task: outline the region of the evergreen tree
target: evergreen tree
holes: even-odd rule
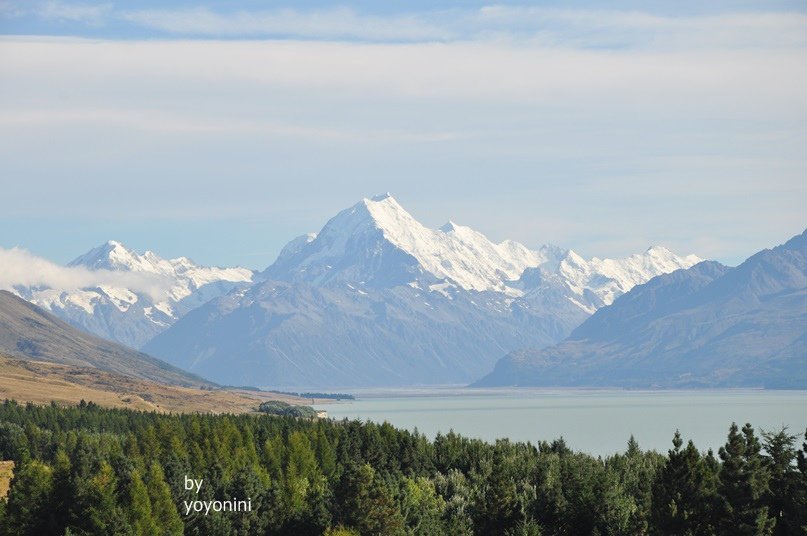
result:
[[[111,465],[107,461],[102,461],[98,471],[90,480],[87,487],[86,506],[78,512],[83,518],[81,525],[85,532],[92,534],[126,534],[130,529],[123,512],[118,503],[117,491],[117,478]]]
[[[158,462],[154,461],[150,465],[146,480],[151,509],[152,518],[158,529],[159,536],[179,536],[183,534],[184,526],[168,485],[165,480],[163,471]]]
[[[16,468],[7,502],[4,520],[3,533],[8,536],[38,536],[56,533],[57,526],[52,511],[53,472],[49,465],[33,460]]]
[[[677,433],[668,455],[642,451],[632,438],[625,453],[601,458],[574,452],[561,440],[533,445],[501,441],[494,444],[449,433],[430,442],[422,435],[372,423],[319,421],[282,417],[170,415],[98,408],[95,404],[64,408],[4,403],[0,405],[0,449],[19,458],[7,502],[0,501],[0,535],[185,534],[191,536],[236,535],[405,534],[550,534],[554,536],[642,534],[686,535],[803,534],[807,525],[807,436],[799,452],[785,430],[763,434],[763,445],[750,426],[732,428],[718,460],[710,451],[702,456],[691,441],[685,446]],[[251,499],[254,511],[178,514],[182,499],[228,500]],[[184,475],[205,479],[199,494],[184,490]]]
[[[801,448],[797,453],[797,462],[798,474],[796,478],[796,482],[795,489],[793,493],[793,520],[789,524],[796,533],[800,530],[807,534],[807,430],[805,430],[804,441]]]
[[[541,536],[542,533],[540,529],[540,525],[535,521],[531,519],[527,519],[519,522],[514,527],[509,529],[505,532],[505,536]]]
[[[64,448],[59,448],[56,453],[53,463],[53,481],[52,504],[52,513],[57,527],[68,527],[73,519],[72,512],[81,509],[76,507],[76,492],[73,481],[73,472],[71,460]]]
[[[520,509],[516,469],[508,455],[511,451],[510,441],[505,440],[498,440],[493,450],[492,462],[477,500],[475,519],[476,529],[482,533],[495,533],[500,534],[515,526],[517,522],[523,518],[523,513]]]
[[[715,497],[715,476],[692,442],[688,441],[686,449],[681,449],[683,442],[677,430],[673,440],[673,448],[668,453],[668,458],[664,466],[658,474],[653,487],[653,502],[652,517],[655,534],[681,535],[690,534],[694,536],[714,534],[710,513]]]
[[[316,456],[306,435],[301,432],[293,432],[289,437],[286,455],[284,478],[286,502],[288,508],[294,516],[302,513],[306,505],[306,498],[310,488],[318,478],[318,470]]]
[[[131,525],[135,536],[151,536],[158,533],[157,526],[152,516],[152,506],[148,491],[138,471],[134,470],[130,476],[128,495],[128,506],[127,510],[129,519]]]
[[[445,534],[443,518],[446,506],[445,500],[436,493],[434,483],[427,478],[420,477],[418,478],[404,478],[401,496],[402,500],[401,509],[405,525],[411,534],[427,536]]]
[[[760,454],[761,447],[750,424],[746,424],[741,433],[734,422],[730,429],[726,445],[719,450],[719,456],[723,463],[719,475],[718,491],[720,499],[718,530],[724,534],[735,534],[739,536],[761,536],[771,534],[776,520],[769,517],[763,498],[768,493],[768,474]]]
[[[798,510],[797,500],[798,494],[798,471],[793,462],[797,459],[795,447],[797,436],[787,434],[786,427],[776,432],[763,432],[763,447],[765,452],[764,461],[770,475],[769,495],[768,499],[769,509],[769,514],[776,522],[774,533],[778,536],[783,536],[800,533],[800,528],[797,524]]]
[[[633,435],[631,435],[627,445],[626,456],[631,457],[635,457],[642,453],[638,443]]]
[[[357,529],[361,534],[394,535],[402,531],[403,527],[403,520],[400,512],[397,508],[390,492],[369,464],[351,465],[345,468],[336,495],[339,501],[339,520],[344,526]]]

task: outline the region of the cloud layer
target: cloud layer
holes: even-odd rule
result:
[[[755,46],[807,46],[807,35],[804,31],[807,15],[797,10],[763,11],[747,11],[752,4],[743,4],[744,10],[706,14],[688,13],[683,9],[676,15],[615,7],[608,9],[584,7],[574,9],[549,3],[540,6],[496,4],[487,6],[442,6],[438,3],[427,9],[414,3],[409,10],[374,12],[347,7],[279,7],[271,9],[244,8],[235,3],[213,9],[206,7],[172,7],[170,1],[159,8],[133,9],[102,2],[98,3],[64,2],[53,0],[38,2],[6,0],[0,6],[0,16],[12,21],[26,19],[35,24],[57,23],[74,35],[82,35],[82,26],[107,34],[122,33],[138,35],[194,36],[212,38],[283,38],[325,40],[353,40],[367,42],[444,42],[490,40],[533,41],[545,46],[561,46],[601,48],[650,47],[659,48],[746,47]],[[649,3],[644,7],[654,9]]]
[[[148,248],[193,255],[208,264],[266,266],[290,237],[321,228],[324,218],[366,196],[389,190],[423,222],[437,227],[449,218],[470,224],[496,239],[512,238],[531,245],[555,242],[593,256],[620,257],[656,243],[731,262],[801,231],[807,197],[805,136],[807,75],[807,15],[797,10],[729,9],[700,13],[500,5],[461,8],[451,5],[382,12],[359,8],[182,8],[169,4],[135,10],[116,4],[6,2],[0,5],[6,35],[0,39],[0,191],[10,200],[0,217],[6,247],[19,243],[19,236],[47,237],[57,257],[65,258],[86,245],[115,236]],[[58,237],[66,220],[85,229],[81,243]]]
[[[161,275],[105,270],[90,270],[84,267],[67,267],[56,264],[48,260],[34,255],[23,249],[14,247],[9,249],[0,248],[0,289],[12,291],[15,286],[36,287],[44,287],[68,291],[103,286],[128,289],[132,291],[145,293],[156,301],[163,300],[170,287],[170,281]]]

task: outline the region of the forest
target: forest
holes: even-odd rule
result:
[[[624,452],[603,458],[573,451],[562,439],[534,444],[501,440],[489,443],[448,432],[433,439],[386,424],[266,415],[162,414],[103,408],[89,402],[70,407],[23,405],[7,400],[0,405],[0,459],[14,461],[14,475],[7,498],[0,502],[0,534],[5,535],[341,535],[786,535],[805,534],[807,525],[807,435],[791,435],[787,429],[757,432],[751,425],[729,427],[725,445],[716,453],[702,451],[676,434],[667,453],[645,451],[630,437]],[[247,501],[250,511],[185,511],[189,501]],[[201,483],[187,490],[188,478]]]

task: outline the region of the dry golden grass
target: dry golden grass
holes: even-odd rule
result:
[[[230,389],[201,389],[166,385],[109,372],[93,368],[23,360],[0,356],[0,400],[5,399],[44,404],[54,401],[59,404],[76,404],[82,400],[91,401],[103,406],[162,412],[244,413],[254,411],[261,402],[267,400],[280,400],[292,404],[309,404],[312,400],[270,393]]]
[[[13,477],[14,461],[0,461],[0,499],[6,498],[10,487],[10,482]]]

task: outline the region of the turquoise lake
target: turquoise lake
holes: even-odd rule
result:
[[[498,438],[535,442],[563,437],[570,448],[596,455],[605,455],[623,451],[630,436],[634,436],[643,449],[669,450],[675,429],[679,429],[685,441],[692,439],[700,450],[716,449],[724,444],[730,423],[752,423],[757,430],[777,430],[786,424],[791,434],[798,434],[800,447],[807,424],[807,391],[725,390],[656,391],[548,390],[513,389],[493,390],[448,389],[420,389],[351,391],[358,400],[316,406],[335,419],[349,418],[379,422],[387,421],[399,428],[416,429],[432,438],[438,433],[453,430],[466,436],[492,441]]]

